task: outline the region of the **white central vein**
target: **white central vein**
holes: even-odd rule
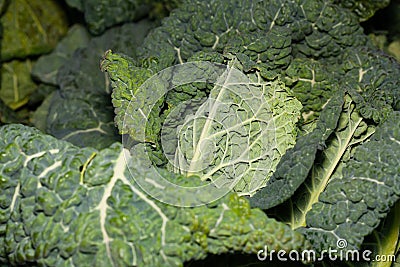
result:
[[[13,212],[16,201],[20,191],[20,184],[19,181],[16,187],[13,195],[11,204],[10,205],[10,213]]]
[[[87,129],[74,131],[68,134],[61,139],[63,140],[67,140],[72,137],[75,136],[87,133],[96,132],[103,133],[101,134],[106,134],[108,133],[101,128],[104,123],[100,122],[99,121],[99,125],[97,127],[93,128],[89,128]]]
[[[107,210],[108,206],[107,203],[107,199],[111,196],[112,190],[118,180],[129,186],[132,191],[158,213],[162,220],[161,233],[161,245],[164,247],[165,243],[166,225],[168,221],[167,217],[157,205],[156,203],[147,197],[147,195],[142,192],[133,185],[128,179],[125,175],[126,166],[125,157],[130,153],[124,150],[119,154],[114,167],[113,175],[110,181],[107,185],[104,190],[103,196],[96,208],[100,213],[100,226],[103,237],[103,242],[105,243],[107,255],[111,260],[112,258],[110,247],[110,243],[112,239],[108,234],[105,227],[106,223]]]
[[[226,70],[229,72],[225,72],[220,76],[223,77],[226,75],[226,77],[224,80],[222,86],[217,83],[221,88],[216,99],[211,102],[213,108],[211,109],[201,132],[198,142],[194,148],[194,152],[187,174],[189,176],[196,173],[197,168],[198,170],[197,164],[201,163],[201,141],[205,139],[209,135],[212,124],[217,113],[220,107],[221,99],[225,94],[227,85],[230,79],[231,74],[231,70]]]
[[[108,206],[107,203],[107,199],[111,196],[112,190],[118,180],[123,174],[125,167],[124,161],[122,152],[117,159],[114,168],[113,175],[110,181],[104,189],[103,196],[98,205],[95,209],[99,210],[100,215],[100,227],[102,234],[104,243],[106,247],[106,253],[112,264],[114,266],[111,253],[110,247],[110,243],[112,239],[108,234],[105,227],[106,223],[107,210]]]
[[[47,151],[43,151],[30,155],[26,155],[26,158],[24,162],[24,167],[26,167],[29,162],[30,161],[36,158],[38,158],[42,156],[48,152],[51,154],[55,154],[59,152],[59,149],[52,149]]]
[[[130,187],[133,192],[151,207],[156,211],[161,218],[162,219],[161,234],[161,245],[163,246],[165,245],[166,225],[169,220],[167,216],[164,214],[159,206],[144,193],[135,187],[128,179],[124,174],[123,170],[125,169],[123,168],[120,175],[120,178],[122,182]],[[128,150],[124,149],[121,153],[123,156],[125,153],[125,157],[129,160],[130,155]],[[120,159],[121,158],[117,159],[122,161],[123,162],[119,164],[125,164],[124,158]]]
[[[62,163],[62,161],[60,160],[53,163],[53,164],[44,169],[38,177],[39,179],[47,176],[48,173],[53,170],[59,167],[61,167]]]

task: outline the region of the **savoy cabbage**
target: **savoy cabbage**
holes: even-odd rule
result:
[[[260,257],[268,252],[277,266],[287,266],[273,255],[273,251],[300,252],[312,249],[323,259],[296,260],[293,265],[338,266],[396,266],[396,257],[384,262],[366,261],[362,262],[336,261],[322,255],[326,249],[343,249],[334,253],[371,249],[373,255],[400,255],[399,228],[400,168],[400,67],[398,61],[376,48],[359,23],[368,19],[379,9],[388,5],[390,1],[278,0],[147,1],[67,0],[61,6],[49,0],[49,10],[41,10],[44,1],[33,2],[13,0],[0,2],[1,23],[4,29],[1,51],[2,77],[0,95],[0,265],[69,266],[266,266]],[[72,25],[67,33],[66,14]],[[24,46],[25,38],[32,38],[32,42]]]
[[[80,148],[50,136],[42,134],[36,129],[20,125],[8,125],[1,128],[1,143],[2,151],[0,155],[2,195],[0,234],[2,241],[0,258],[14,265],[34,262],[44,266],[181,266],[183,261],[204,258],[208,253],[217,254],[228,252],[256,253],[266,245],[273,249],[283,249],[287,251],[307,247],[307,242],[302,235],[291,230],[288,226],[269,218],[259,209],[250,209],[249,202],[232,193],[218,201],[205,206],[189,209],[170,206],[157,201],[147,195],[132,181],[130,172],[125,163],[125,156],[129,154],[118,143],[101,151],[90,148]]]
[[[295,125],[300,115],[301,103],[286,91],[283,83],[275,82],[263,82],[259,80],[249,80],[242,85],[235,82],[229,83],[233,78],[232,69],[220,76],[225,82],[221,87],[217,86],[212,89],[208,98],[196,111],[195,116],[186,118],[179,130],[174,156],[171,163],[177,171],[187,175],[199,175],[202,180],[211,180],[217,184],[232,184],[237,180],[236,186],[232,189],[242,195],[253,195],[269,179],[281,157],[286,152],[287,148],[294,145],[297,132]]]
[[[268,1],[263,2],[225,1],[201,2],[185,5],[173,12],[164,22],[162,26],[149,33],[138,53],[138,59],[134,60],[108,53],[103,63],[114,84],[113,102],[117,116],[116,121],[121,133],[128,133],[134,140],[154,143],[154,150],[161,149],[159,133],[165,117],[183,101],[212,94],[207,86],[193,86],[181,87],[171,90],[152,107],[148,123],[144,123],[142,116],[137,110],[145,110],[153,101],[151,97],[142,97],[142,89],[147,96],[151,91],[141,84],[153,74],[166,67],[199,59],[228,64],[230,55],[234,55],[241,63],[240,69],[249,77],[257,76],[265,82],[281,79],[303,106],[297,142],[280,161],[271,179],[266,179],[261,191],[250,198],[252,204],[267,210],[287,200],[283,205],[269,211],[273,216],[277,216],[308,236],[318,251],[336,246],[336,242],[341,239],[347,239],[349,249],[359,249],[364,236],[371,233],[379,219],[371,225],[359,228],[357,221],[372,217],[381,218],[390,211],[384,208],[382,216],[368,210],[373,207],[364,206],[356,216],[339,207],[334,213],[330,206],[321,214],[315,213],[318,206],[326,205],[322,197],[330,193],[331,187],[327,186],[343,176],[342,171],[346,171],[358,146],[369,141],[377,126],[388,118],[399,106],[399,64],[374,47],[368,38],[364,35],[356,17],[348,11],[337,6],[329,1]],[[338,222],[321,221],[324,212],[327,217],[343,216]],[[185,142],[192,143],[187,131],[181,131],[179,138],[184,138]],[[179,157],[189,160],[193,157],[178,145],[178,152],[187,153]],[[137,138],[137,131],[148,133],[143,141]],[[207,17],[212,17],[215,22],[204,23]],[[199,175],[205,179],[209,179],[207,172]],[[153,91],[162,90],[163,86],[155,86]],[[257,182],[246,180],[238,185]],[[396,201],[399,196],[395,190],[393,197]],[[396,180],[396,176],[390,176],[393,185]],[[232,175],[224,173],[228,177],[238,177],[236,173]],[[124,116],[127,109],[129,113],[129,120]],[[357,208],[347,207],[351,212]],[[221,157],[216,157],[215,162],[219,162]],[[217,153],[232,155],[223,151]],[[205,157],[205,162],[213,162]],[[197,16],[188,16],[189,12]],[[142,101],[131,101],[138,98]]]

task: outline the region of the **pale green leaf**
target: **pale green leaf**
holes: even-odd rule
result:
[[[266,82],[259,78],[253,80],[236,69],[228,69],[219,78],[217,83],[206,100],[192,115],[188,115],[182,125],[176,129],[177,140],[177,146],[172,164],[176,171],[188,176],[197,174],[203,180],[210,180],[219,186],[234,186],[234,190],[242,195],[252,195],[259,189],[265,186],[275,169],[281,157],[285,154],[286,150],[294,145],[297,134],[296,123],[299,119],[302,106],[298,100],[290,94],[281,81]],[[182,116],[181,112],[175,116]],[[169,124],[167,118],[165,124]]]

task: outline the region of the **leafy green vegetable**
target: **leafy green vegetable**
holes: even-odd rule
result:
[[[29,102],[27,104],[27,108],[36,108],[46,99],[48,95],[52,94],[57,88],[54,86],[42,83],[40,83],[39,85],[38,83],[37,89],[31,94],[29,98]]]
[[[388,50],[389,54],[395,57],[398,62],[400,62],[400,40],[398,40],[391,42],[388,46]]]
[[[385,122],[376,128],[376,132],[369,141],[357,147],[351,154],[351,158],[341,165],[336,167],[336,171],[331,179],[319,196],[319,201],[314,204],[305,217],[307,227],[301,230],[319,251],[334,246],[339,238],[347,240],[348,245],[347,249],[356,249],[360,247],[364,236],[368,235],[390,211],[390,207],[400,198],[400,190],[399,185],[400,173],[398,160],[400,151],[400,112],[393,112]],[[343,114],[338,126],[341,134],[337,131],[333,144],[342,147],[346,144],[355,144],[364,140],[369,134],[370,130],[354,112],[350,103]],[[328,151],[324,152],[327,158],[322,163],[323,172],[327,174],[332,166],[326,164],[336,160],[337,155],[333,154]],[[347,120],[352,121],[348,124],[342,123]],[[297,205],[303,204],[299,201]],[[345,128],[341,129],[342,124]]]
[[[111,90],[107,76],[101,72],[98,66],[101,57],[108,48],[114,48],[135,55],[135,50],[132,48],[140,44],[144,36],[153,25],[150,21],[143,21],[138,24],[125,24],[120,27],[116,27],[107,31],[102,35],[91,40],[86,47],[77,49],[70,58],[68,58],[58,70],[57,83],[60,88],[55,94],[51,95],[46,103],[48,110],[46,113],[43,108],[39,111],[46,116],[42,118],[46,123],[35,119],[35,123],[41,123],[41,128],[45,128],[45,132],[50,134],[60,139],[67,140],[78,146],[91,146],[99,149],[107,147],[114,142],[120,140],[120,136],[118,135],[114,126],[110,94]],[[66,37],[62,44],[74,42],[75,36],[72,34]],[[75,116],[75,114],[80,114],[80,116]]]
[[[116,122],[121,133],[127,133],[122,121],[137,90],[148,77],[160,70],[175,64],[193,60],[197,53],[215,53],[219,55],[233,54],[245,62],[247,73],[258,69],[262,77],[267,80],[282,75],[284,81],[303,105],[303,117],[305,122],[311,121],[318,117],[319,112],[338,87],[337,80],[349,72],[342,57],[345,53],[355,53],[350,47],[371,46],[354,16],[349,11],[342,9],[328,1],[299,1],[295,3],[288,1],[261,1],[256,3],[236,1],[220,1],[187,3],[175,10],[162,25],[149,33],[139,50],[137,61],[123,63],[109,56],[106,65],[112,79],[117,80],[112,104],[116,107]],[[186,87],[178,90],[171,90],[163,101],[154,110],[150,120],[155,133],[161,128],[160,114],[166,114],[167,110],[158,110],[165,106],[173,108],[183,101],[208,95],[209,88],[200,88]],[[353,72],[347,77],[355,79]],[[213,17],[212,21],[207,22],[209,17]],[[196,28],[192,25],[202,25]],[[151,138],[153,142],[158,140]]]
[[[139,85],[143,84],[147,79],[151,77],[152,71],[136,66],[134,60],[125,56],[114,55],[110,50],[105,54],[101,64],[101,69],[106,70],[111,82],[112,88],[118,88],[121,90],[112,90],[112,102],[116,114],[115,121],[118,127],[120,134],[124,134],[129,133],[134,140],[137,140],[139,135],[145,131],[145,118],[141,115],[139,118],[135,117],[131,119],[125,116],[127,114],[136,115],[133,109],[130,105],[132,98],[132,93],[138,91]],[[143,94],[143,101],[156,102],[159,97],[162,97],[163,92],[155,94],[148,90],[142,90],[139,92]],[[153,142],[156,138],[157,133],[150,137],[151,133],[147,133],[146,139]],[[147,109],[151,109],[151,104],[145,104],[141,106]],[[162,89],[167,90],[166,85]],[[156,123],[149,123],[150,125],[154,125]],[[125,127],[126,123],[130,127]],[[123,122],[126,118],[127,123]],[[142,104],[140,101],[138,104]]]
[[[0,97],[4,102],[9,107],[14,110],[28,103],[29,99],[29,95],[36,90],[37,86],[30,78],[30,74],[32,67],[32,62],[29,60],[24,61],[14,60],[14,61],[3,63],[1,67],[1,82]]]
[[[393,207],[391,211],[386,218],[382,221],[380,226],[374,230],[371,236],[371,241],[367,240],[365,248],[366,247],[371,249],[375,248],[373,251],[382,258],[386,256],[387,261],[376,261],[371,264],[372,267],[390,267],[394,262],[396,258],[388,258],[396,255],[399,249],[400,235],[400,204],[399,200]]]
[[[68,141],[80,147],[89,146],[97,148],[107,147],[120,139],[114,126],[112,113],[111,100],[107,95],[101,95],[93,93],[87,93],[78,97],[70,96],[63,96],[60,91],[56,91],[49,99],[48,111],[45,118],[45,131],[62,140]],[[68,114],[79,114],[79,116],[68,116]],[[41,120],[36,122],[42,123]]]
[[[176,150],[171,163],[175,170],[188,176],[197,174],[203,180],[211,180],[217,185],[236,184],[233,190],[242,195],[252,195],[255,191],[264,186],[274,170],[281,157],[285,153],[287,148],[294,145],[297,132],[296,123],[300,115],[301,106],[300,102],[288,93],[288,89],[280,82],[264,82],[255,76],[250,79],[243,74],[238,75],[238,69],[227,69],[218,79],[218,84],[212,89],[208,98],[192,115],[187,117],[176,133],[178,137]]]
[[[57,76],[59,68],[65,64],[72,55],[76,49],[86,47],[90,39],[90,37],[87,31],[82,25],[76,24],[70,28],[68,32],[64,38],[59,42],[54,50],[48,55],[41,56],[38,60],[33,66],[32,72],[32,76],[36,79],[44,83],[52,84],[53,85],[57,85]]]
[[[285,82],[292,88],[295,95],[302,103],[304,107],[303,110],[302,118],[305,124],[309,123],[317,119],[327,102],[339,91],[338,87],[337,76],[340,67],[337,65],[326,64],[323,60],[318,61],[308,58],[295,58],[285,71]]]
[[[359,16],[361,21],[364,21],[368,19],[373,16],[376,11],[385,7],[389,5],[390,1],[391,0],[338,0],[334,0],[334,2],[342,6],[351,10]]]
[[[400,40],[396,36],[394,40],[395,41],[389,42],[387,36],[382,34],[378,34],[372,33],[369,36],[374,44],[376,46],[381,50],[388,54],[388,55],[393,56],[399,63],[400,61]]]
[[[195,0],[126,0],[66,0],[62,10],[55,1],[0,0],[1,29],[3,65],[0,96],[0,125],[0,147],[0,266],[237,266],[298,266],[302,262],[259,261],[260,252],[284,249],[302,251],[313,248],[318,256],[325,249],[341,248],[345,252],[368,248],[376,254],[400,254],[397,206],[399,202],[400,100],[400,65],[394,58],[387,55],[389,43],[397,40],[398,3],[392,2],[385,12],[376,12],[389,1],[289,0]],[[378,262],[340,262],[325,258],[313,266],[375,266]],[[385,35],[386,41],[379,39],[379,47],[364,32]],[[392,25],[380,29],[379,18]],[[71,28],[65,38],[66,29],[65,16]],[[35,125],[36,130],[13,122]],[[160,24],[158,20],[176,7]],[[376,16],[360,24],[374,12]],[[144,17],[139,23],[130,23]]]
[[[160,0],[155,1],[143,0],[95,0],[67,0],[66,2],[72,7],[76,8],[84,13],[85,21],[87,22],[89,31],[93,34],[98,35],[104,32],[106,29],[119,24],[129,22],[136,21],[142,18],[151,11],[156,15],[164,15],[176,6],[181,1],[175,0],[166,0],[168,1]]]
[[[388,149],[389,157],[397,158],[398,148],[398,112],[392,113],[385,123],[376,128],[356,112],[356,106],[349,96],[347,96],[337,126],[332,127],[333,118],[338,116],[331,112],[336,109],[335,106],[329,107],[320,114],[322,122],[327,118],[332,120],[324,133],[328,133],[323,144],[319,147],[319,151],[315,154],[318,139],[308,139],[308,146],[313,145],[312,156],[308,154],[312,148],[300,150],[304,143],[304,138],[313,137],[320,131],[320,121],[312,133],[298,138],[295,148],[289,151],[281,161],[269,184],[251,199],[252,206],[267,208],[275,207],[268,212],[275,213],[282,221],[286,221],[293,228],[298,229],[307,236],[317,251],[336,247],[336,241],[344,239],[347,243],[347,249],[359,249],[364,237],[371,233],[381,219],[386,216],[390,208],[399,197],[397,185],[398,173],[396,162],[382,156],[378,150]],[[275,205],[282,203],[288,196],[292,198],[279,206]],[[310,158],[314,162],[314,166],[310,169]],[[302,155],[298,150],[302,151],[304,158],[297,155]],[[291,180],[282,180],[291,176]],[[392,170],[397,174],[393,174],[387,168]],[[302,178],[306,173],[307,179]]]
[[[37,0],[33,1],[23,0],[12,0],[9,4],[5,13],[1,17],[1,24],[3,24],[3,35],[1,53],[1,61],[7,61],[14,58],[22,58],[31,55],[39,55],[51,51],[56,45],[59,40],[67,31],[67,24],[65,15],[56,1],[50,0]]]
[[[52,98],[56,91],[52,91],[54,92],[48,94],[46,98],[42,101],[41,105],[37,108],[33,114],[31,119],[32,123],[35,127],[43,132],[46,132],[46,123]]]
[[[260,207],[264,209],[268,209],[282,203],[294,194],[297,189],[305,180],[317,156],[317,152],[326,146],[326,141],[337,125],[342,108],[344,96],[343,94],[339,94],[329,100],[319,118],[314,129],[309,133],[303,136],[297,138],[295,146],[287,151],[283,156],[271,178],[268,182],[266,186],[255,195],[249,199],[252,207]]]
[[[359,248],[364,237],[369,234],[383,216],[367,227],[359,227],[367,219],[337,210],[339,219],[329,219],[332,211],[318,209],[324,202],[324,197],[332,199],[336,196],[329,185],[341,177],[354,156],[354,150],[370,141],[377,125],[388,118],[393,111],[399,109],[399,66],[395,61],[376,50],[362,31],[354,14],[328,1],[264,1],[254,2],[229,1],[199,2],[181,5],[162,25],[149,33],[140,49],[136,60],[110,53],[106,54],[102,66],[110,75],[114,89],[113,96],[117,124],[121,133],[128,133],[135,141],[153,143],[153,149],[160,150],[175,157],[174,168],[189,175],[194,173],[201,176],[209,170],[217,172],[220,158],[216,155],[225,151],[222,138],[203,144],[201,138],[210,134],[204,118],[210,116],[213,104],[201,106],[198,101],[208,95],[213,95],[213,89],[200,84],[180,87],[173,83],[175,67],[162,79],[155,83],[145,84],[147,79],[161,70],[175,64],[201,60],[227,64],[226,58],[233,55],[239,60],[243,73],[249,77],[258,73],[259,81],[266,83],[280,78],[303,104],[301,128],[293,148],[282,157],[271,179],[265,177],[266,186],[249,201],[261,208],[270,208],[290,198],[277,212],[294,228],[304,227],[304,232],[318,251],[335,246],[337,236],[346,238],[350,248]],[[171,152],[169,147],[163,147],[162,130],[175,108],[188,119],[181,120],[176,153]],[[191,105],[181,104],[194,100],[198,109],[194,119],[181,112]],[[231,168],[229,177],[237,178],[242,172]],[[333,231],[336,222],[339,226],[337,231],[329,236],[328,231]],[[232,125],[242,125],[235,120],[233,111]],[[205,179],[218,180],[210,175],[205,175]],[[164,88],[172,85],[173,89],[166,92]],[[358,227],[352,238],[353,229],[349,227]],[[213,18],[212,22],[205,23],[209,17]],[[173,125],[179,125],[179,120],[174,120]],[[347,226],[346,220],[351,221],[353,225]],[[238,147],[239,141],[234,141],[233,145]],[[197,166],[193,173],[191,166]],[[193,157],[195,164],[189,162]],[[223,118],[225,113],[218,112]],[[232,148],[227,155],[231,156]],[[145,134],[145,139],[139,138]],[[363,169],[368,170],[367,164]]]
[[[361,116],[367,119],[371,119],[376,122],[384,119],[393,109],[400,110],[400,80],[396,78],[400,76],[400,65],[395,59],[384,54],[379,50],[360,47],[358,51],[353,50],[349,50],[344,53],[342,58],[344,65],[345,74],[342,78],[342,84],[347,89],[354,101],[358,106],[358,110]]]
[[[0,259],[14,265],[28,263],[36,263],[43,266],[97,265],[106,266],[182,266],[183,262],[192,259],[203,259],[208,253],[217,254],[231,252],[256,253],[266,245],[271,249],[282,249],[286,251],[309,247],[303,236],[293,231],[287,226],[272,219],[267,218],[261,210],[250,208],[247,201],[233,193],[214,203],[195,208],[182,208],[166,205],[147,196],[133,180],[125,163],[129,153],[117,144],[100,151],[89,148],[78,148],[68,143],[43,134],[36,129],[18,125],[8,125],[0,128],[1,141],[0,170],[2,197],[1,195],[0,238],[1,242]]]
[[[325,189],[327,184],[331,182],[335,171],[345,156],[346,158],[345,152],[350,153],[349,149],[369,138],[374,133],[374,128],[366,124],[361,117],[355,110],[355,105],[350,102],[352,101],[348,98],[343,108],[343,113],[339,119],[338,124],[332,137],[326,142],[327,148],[322,151],[322,155],[318,155],[314,167],[311,169],[310,178],[306,183],[302,185],[301,191],[305,190],[303,194],[299,195],[298,199],[292,200],[294,206],[291,221],[292,228],[297,228],[302,226],[306,226],[306,215],[311,209],[313,204],[317,203],[321,194]]]

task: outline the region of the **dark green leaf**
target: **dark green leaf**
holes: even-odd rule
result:
[[[6,12],[1,18],[1,22],[3,25],[3,36],[1,54],[1,60],[6,61],[15,58],[23,58],[30,55],[37,55],[49,52],[54,48],[59,40],[67,32],[67,21],[64,13],[56,1],[50,0],[37,0],[33,1],[23,0],[12,0],[8,6]]]
[[[0,259],[5,260],[11,265],[20,265],[28,263],[36,263],[42,266],[66,266],[70,265],[83,266],[182,266],[185,261],[203,259],[209,254],[239,253],[254,255],[266,246],[270,249],[289,251],[293,249],[298,250],[310,247],[303,236],[291,230],[288,226],[273,219],[267,218],[261,210],[250,208],[248,201],[232,193],[210,205],[193,208],[184,208],[167,205],[152,198],[144,193],[132,177],[126,164],[130,162],[129,154],[118,143],[109,148],[99,151],[89,148],[78,148],[68,143],[43,134],[39,130],[19,125],[9,125],[0,128],[0,187],[2,192],[0,204]],[[201,182],[176,176],[170,172],[170,176],[189,185]],[[167,190],[160,194],[170,194]]]

